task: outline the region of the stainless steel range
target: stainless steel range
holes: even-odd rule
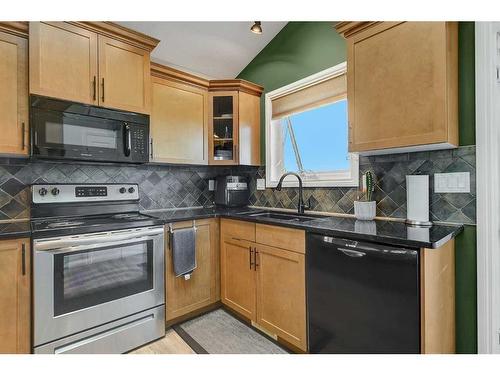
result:
[[[138,212],[138,186],[134,184],[33,184],[32,189],[32,212],[34,292],[34,353],[122,353],[163,336],[165,332],[164,265],[164,231],[162,223],[156,219]]]

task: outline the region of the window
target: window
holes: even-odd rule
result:
[[[358,186],[358,155],[348,153],[348,130],[346,84],[346,64],[342,63],[336,66],[274,91],[266,94],[266,186],[275,188],[281,175],[287,172],[294,172],[300,174],[306,187]],[[297,186],[297,179],[287,178],[284,182],[284,186]]]

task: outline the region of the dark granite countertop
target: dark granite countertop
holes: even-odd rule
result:
[[[313,220],[300,222],[289,221],[273,218],[248,216],[252,213],[266,211],[262,209],[244,207],[235,209],[215,208],[201,208],[170,210],[146,211],[144,213],[157,217],[167,223],[186,220],[193,220],[205,218],[225,217],[261,223],[277,225],[306,230],[306,231],[364,241],[368,241],[414,248],[438,248],[459,234],[463,229],[463,225],[443,225],[437,224],[429,228],[422,228],[409,226],[402,222],[381,220],[367,221],[362,221],[349,217],[321,216],[317,215]]]
[[[30,221],[16,221],[14,222],[10,222],[0,223],[0,239],[19,238],[31,237],[31,232]]]
[[[248,216],[253,213],[265,211],[266,210],[245,207],[232,209],[214,207],[212,208],[197,208],[170,210],[144,211],[143,213],[159,218],[165,223],[208,218],[224,217],[301,229],[311,232],[363,241],[369,241],[415,248],[438,248],[459,234],[463,229],[463,225],[443,225],[437,224],[429,228],[421,228],[408,226],[402,222],[381,220],[367,221],[360,221],[350,217],[321,216],[317,215],[312,220],[300,222],[283,220],[275,218]],[[18,221],[14,222],[0,223],[0,239],[29,237],[31,233],[30,221]]]

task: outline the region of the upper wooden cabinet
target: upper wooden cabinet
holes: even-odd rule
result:
[[[208,81],[156,64],[152,64],[152,104],[150,128],[151,138],[151,155],[150,160],[154,162],[163,162],[179,164],[208,164]]]
[[[0,310],[1,314],[0,325],[0,353],[30,353],[31,349],[31,344],[30,340],[31,334],[31,299],[30,292],[31,288],[30,243],[29,239],[4,240],[0,241]]]
[[[204,220],[189,221],[172,224],[173,229],[189,228],[196,225],[196,260],[197,266],[191,275],[190,279],[186,280],[182,277],[175,277],[172,258],[172,251],[169,240],[166,248],[167,253],[165,257],[166,274],[166,317],[167,321],[171,321],[192,312],[212,304],[220,299],[219,234],[219,227],[217,219],[202,219]]]
[[[1,135],[0,140],[0,154],[19,155],[28,156],[28,60],[28,47],[27,34],[9,29],[9,25],[0,23],[0,131]]]
[[[31,22],[30,27],[30,93],[89,104],[143,113],[150,113],[150,52],[159,41],[155,39],[108,22]]]
[[[367,153],[385,153],[401,148],[409,150],[450,148],[458,146],[458,26],[456,22],[343,22],[336,25],[337,30],[347,38],[347,71],[349,119],[349,151]]]
[[[126,110],[137,112],[146,113],[150,113],[150,96],[151,92],[150,79],[150,52],[121,42],[109,37],[99,36],[99,75],[100,89],[99,102],[101,106]]]
[[[242,80],[217,80],[210,81],[209,126],[209,164],[218,165],[260,165],[260,97],[263,90],[261,86]]]
[[[98,104],[96,88],[98,71],[97,62],[97,34],[88,30],[62,22],[53,23],[31,22],[30,27],[30,93],[45,96],[69,100],[89,104]]]

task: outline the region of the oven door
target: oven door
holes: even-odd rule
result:
[[[33,244],[34,254],[34,346],[36,346],[79,332],[164,304],[164,241],[163,226],[54,238],[34,240]]]
[[[99,161],[124,162],[131,162],[130,143],[130,135],[129,126],[122,121],[105,119],[97,117],[33,108],[32,113],[32,156],[43,158],[60,159],[92,160]]]

